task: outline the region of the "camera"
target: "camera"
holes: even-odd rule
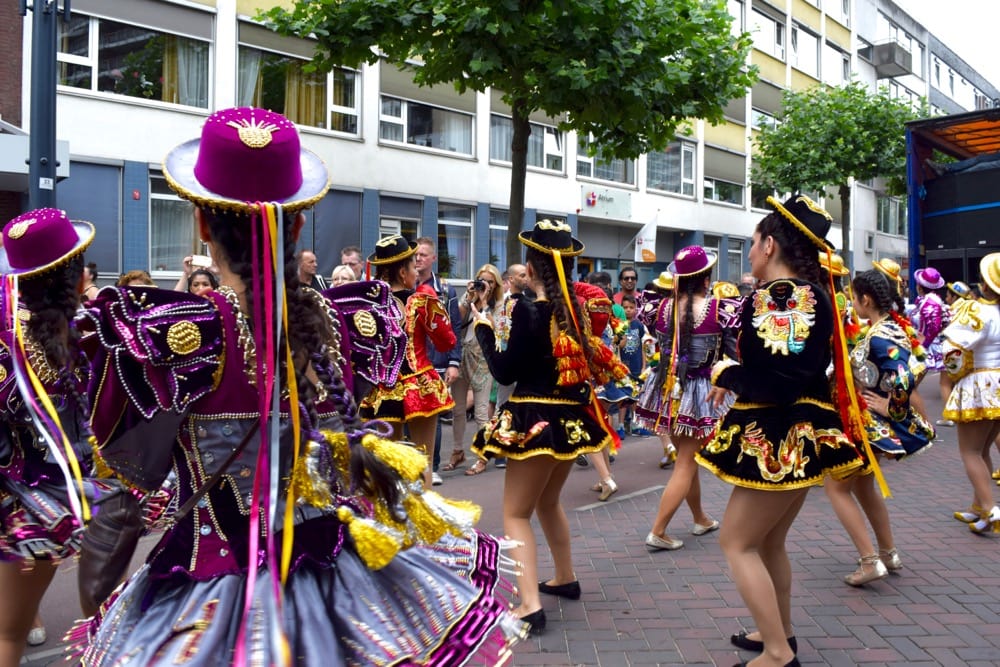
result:
[[[473,291],[483,292],[487,291],[487,285],[485,281],[477,279],[473,281]]]

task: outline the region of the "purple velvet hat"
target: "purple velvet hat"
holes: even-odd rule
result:
[[[8,222],[3,229],[0,253],[0,273],[30,276],[42,273],[61,265],[84,250],[93,240],[95,233],[94,227],[88,222],[70,220],[64,211],[53,208],[43,208],[26,212]]]
[[[680,250],[676,255],[673,262],[668,265],[667,270],[676,277],[688,276],[700,273],[709,269],[716,263],[718,256],[700,246],[689,246]]]
[[[919,269],[914,272],[914,277],[918,284],[929,290],[934,290],[939,289],[945,286],[945,281],[938,271],[930,266],[926,268]]]
[[[310,207],[320,200],[329,189],[329,177],[325,164],[316,154],[301,147],[298,131],[293,123],[278,113],[251,107],[241,107],[216,111],[206,121],[200,138],[188,141],[170,151],[164,160],[164,174],[169,185],[181,196],[203,207],[251,213],[256,210],[255,202],[275,202],[290,212]]]

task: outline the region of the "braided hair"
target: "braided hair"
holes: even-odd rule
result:
[[[762,239],[771,236],[779,246],[782,259],[798,277],[828,291],[828,286],[823,279],[816,246],[778,212],[772,212],[759,222],[756,229]]]
[[[283,266],[289,325],[286,332],[293,362],[293,371],[301,406],[312,427],[319,423],[315,405],[319,395],[316,387],[305,374],[310,364],[336,407],[348,432],[359,435],[360,421],[355,403],[333,358],[333,354],[338,343],[335,331],[331,328],[324,299],[313,290],[299,281],[293,229],[297,213],[285,212],[282,227],[285,252]],[[223,254],[231,271],[239,276],[245,288],[247,320],[251,327],[254,320],[254,304],[249,294],[253,291],[263,292],[263,278],[255,285],[253,279],[253,258],[252,227],[244,214],[228,211],[217,211],[205,208],[201,210],[217,249]],[[395,475],[391,469],[360,444],[360,437],[351,438],[351,482],[354,487],[385,498],[391,508],[399,497]],[[279,369],[281,386],[287,386],[290,371],[283,362]],[[258,265],[267,266],[263,256],[257,256]]]
[[[710,268],[692,275],[675,277],[677,284],[677,297],[674,302],[675,308],[681,295],[686,296],[685,310],[680,319],[680,326],[678,346],[678,359],[685,359],[690,347],[695,317],[693,311],[693,302],[696,295],[707,295],[706,281],[710,274]]]
[[[80,296],[77,290],[84,266],[82,256],[77,255],[61,266],[37,275],[21,278],[18,283],[22,303],[31,314],[25,326],[29,336],[41,346],[48,362],[55,369],[60,369],[70,372],[77,366],[80,333],[71,324],[78,308]]]
[[[383,281],[387,283],[391,286],[399,281],[400,271],[405,266],[414,261],[412,255],[410,256],[390,263],[377,265],[374,279]]]
[[[872,269],[856,274],[852,282],[855,298],[859,299],[865,295],[869,296],[880,312],[888,312],[894,309],[897,313],[901,314],[905,312],[905,305],[899,292],[894,285],[890,284],[889,279],[879,271]]]
[[[526,250],[526,263],[530,264],[543,286],[545,298],[552,304],[553,312],[559,330],[563,331],[581,345],[588,360],[593,359],[593,351],[587,336],[577,330],[573,323],[574,317],[583,326],[585,319],[582,307],[574,297],[567,303],[563,293],[553,256],[529,246]],[[572,276],[573,257],[562,257],[564,276]]]

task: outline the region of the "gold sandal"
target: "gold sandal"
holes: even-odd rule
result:
[[[481,459],[476,459],[478,460],[463,473],[467,476],[472,476],[480,474],[485,471],[487,465],[485,460]]]
[[[453,450],[449,462],[441,466],[441,470],[447,472],[455,471],[462,464],[466,462],[466,456],[464,450]]]

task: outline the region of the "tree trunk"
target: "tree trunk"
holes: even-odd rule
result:
[[[509,217],[506,246],[506,267],[522,262],[522,245],[518,239],[518,235],[523,229],[524,216],[527,151],[530,129],[529,119],[524,105],[521,101],[515,100],[512,109],[512,124],[513,128],[511,165],[511,179],[509,205]]]
[[[839,191],[842,210],[842,243],[841,254],[844,261],[845,265],[849,270],[853,270],[853,256],[851,252],[851,217],[850,208],[851,190],[849,185],[844,184],[839,187]]]

